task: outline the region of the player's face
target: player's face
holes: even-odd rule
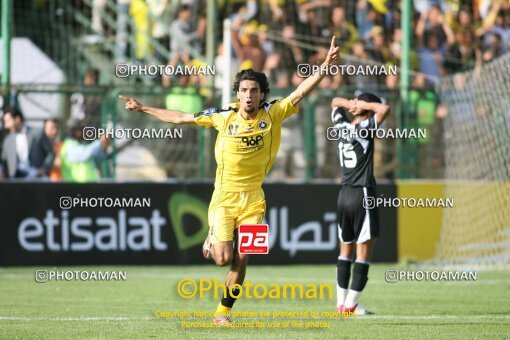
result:
[[[245,112],[249,114],[258,111],[260,103],[262,102],[264,95],[260,89],[259,83],[255,81],[251,80],[244,80],[240,82],[239,89],[237,93],[237,97],[241,105],[241,109]]]
[[[354,100],[350,100],[349,103],[348,111],[354,115],[355,116],[361,115],[363,113],[363,109],[358,105],[358,99],[352,99]]]

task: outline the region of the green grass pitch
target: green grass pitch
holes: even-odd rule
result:
[[[347,318],[317,319],[257,318],[266,325],[272,322],[299,321],[322,321],[331,327],[308,329],[296,327],[284,328],[183,328],[178,318],[156,318],[156,311],[214,311],[218,301],[208,292],[204,298],[183,299],[177,293],[177,282],[184,278],[223,280],[228,269],[211,266],[190,266],[58,267],[57,270],[126,270],[128,280],[115,282],[54,281],[44,283],[35,283],[35,269],[53,269],[49,267],[0,268],[0,338],[32,338],[43,339],[66,338],[153,338],[196,339],[218,338],[225,339],[283,339],[394,338],[508,338],[510,334],[510,271],[478,271],[476,282],[411,282],[385,283],[385,270],[397,267],[389,264],[371,265],[370,278],[360,303],[377,314],[371,316]],[[334,265],[250,266],[247,278],[252,284],[327,283],[336,284]],[[335,311],[335,290],[332,299],[266,299],[262,300],[241,298],[234,306],[234,312]],[[258,319],[237,317],[236,322],[250,322]],[[211,322],[210,318],[204,317],[185,320]]]

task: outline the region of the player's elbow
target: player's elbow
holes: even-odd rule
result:
[[[378,124],[380,124],[387,118],[391,111],[389,106],[383,103],[381,109],[376,111],[376,117]]]
[[[304,90],[300,90],[299,88],[292,93],[291,92],[290,99],[291,101],[294,106],[298,105],[301,101],[306,95],[306,93]]]
[[[381,105],[379,109],[376,111],[377,115],[382,117],[385,118],[390,114],[390,107],[388,105],[384,104],[379,104]]]
[[[169,117],[168,118],[167,122],[169,123],[178,124],[183,124],[185,123],[185,119],[184,115],[180,114],[176,114],[178,115],[173,115]]]

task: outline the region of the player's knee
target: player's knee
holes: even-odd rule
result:
[[[226,266],[230,264],[231,264],[233,256],[231,255],[233,254],[226,253],[222,253],[220,254],[215,259],[215,261],[218,266]]]

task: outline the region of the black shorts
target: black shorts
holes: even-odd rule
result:
[[[377,207],[370,208],[370,200],[366,197],[376,197],[375,189],[368,187],[360,187],[342,186],[338,198],[338,210],[337,214],[338,218],[339,240],[344,243],[352,243],[350,242],[362,243],[379,236],[379,220]]]

